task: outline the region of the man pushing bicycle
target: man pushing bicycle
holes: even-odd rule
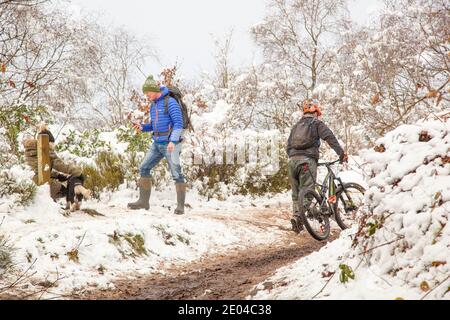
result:
[[[341,162],[348,162],[348,155],[340,145],[336,137],[326,124],[319,119],[322,115],[318,100],[314,100],[308,99],[303,102],[302,106],[303,112],[303,116],[293,127],[290,134],[287,145],[287,152],[289,157],[288,170],[292,191],[293,208],[292,229],[294,232],[299,233],[303,230],[303,224],[300,217],[299,201],[299,193],[307,189],[314,188],[317,175],[317,166],[319,158],[319,148],[321,143],[321,139],[326,141],[331,148],[337,153]]]

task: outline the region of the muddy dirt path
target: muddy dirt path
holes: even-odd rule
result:
[[[290,232],[286,232],[286,238],[276,244],[262,247],[243,250],[236,250],[211,257],[206,257],[201,260],[176,268],[168,270],[165,275],[151,275],[147,277],[135,280],[123,280],[115,283],[116,289],[112,291],[102,292],[93,292],[77,298],[84,299],[109,299],[142,300],[173,300],[196,299],[209,300],[242,299],[253,295],[252,291],[255,286],[274,274],[277,269],[293,262],[319,249],[327,243],[315,241],[304,231],[300,236]],[[337,237],[336,231],[329,239],[330,242]],[[265,288],[270,288],[271,283],[265,283]]]

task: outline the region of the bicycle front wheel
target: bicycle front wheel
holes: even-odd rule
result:
[[[299,194],[299,205],[300,211],[299,213],[303,224],[314,239],[321,241],[325,240],[329,237],[330,233],[330,224],[328,216],[322,213],[322,197],[318,193],[313,190],[307,190]]]
[[[334,205],[335,217],[337,223],[342,230],[349,228],[356,222],[364,206],[364,200],[365,188],[358,184],[354,183],[346,183],[341,187],[340,187],[336,193],[336,197],[337,199]]]

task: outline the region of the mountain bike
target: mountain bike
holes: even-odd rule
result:
[[[301,221],[313,238],[320,241],[326,240],[330,234],[330,218],[334,218],[336,222],[342,230],[349,228],[356,220],[359,211],[364,205],[364,198],[365,188],[356,183],[344,183],[341,178],[337,176],[331,167],[339,162],[338,160],[332,162],[318,163],[318,166],[325,166],[328,172],[321,185],[315,182],[315,188],[301,191],[299,195],[299,199],[300,217]],[[312,175],[311,171],[308,172]]]

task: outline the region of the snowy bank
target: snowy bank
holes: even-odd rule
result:
[[[362,152],[362,157],[371,173],[368,190],[365,197],[367,212],[360,217],[359,225],[342,233],[339,239],[329,244],[317,252],[277,271],[273,277],[257,286],[258,293],[251,298],[260,299],[450,299],[450,227],[448,223],[450,210],[450,119],[445,119],[400,126],[379,140],[375,149]]]

